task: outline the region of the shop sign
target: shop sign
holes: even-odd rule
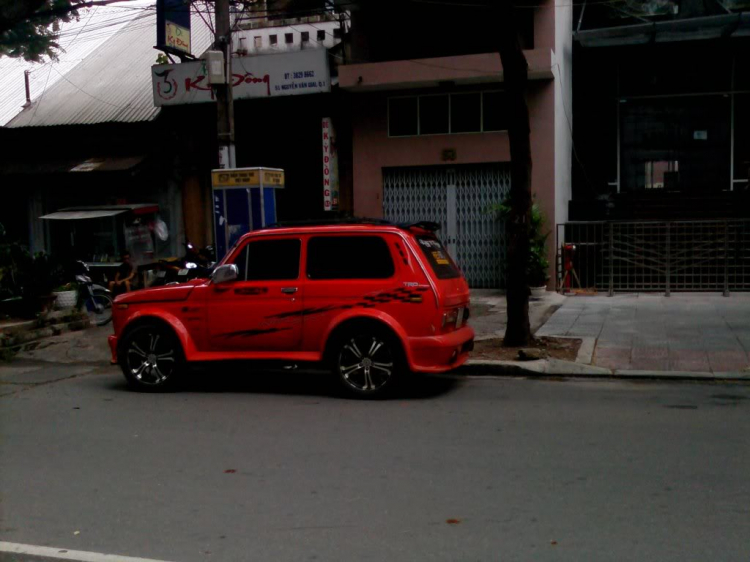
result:
[[[157,0],[156,6],[157,16],[157,38],[156,49],[177,53],[190,53],[191,43],[191,0]]]
[[[232,59],[232,77],[233,99],[241,99],[275,97],[330,92],[330,77],[327,52],[324,48],[303,51],[259,56],[238,57]],[[157,106],[215,102],[214,92],[209,81],[205,60],[178,64],[158,65],[152,66],[152,79],[154,102]]]
[[[339,204],[339,189],[338,158],[336,140],[332,122],[330,118],[323,118],[322,123],[322,135],[323,181],[324,211],[333,211],[338,210]]]
[[[166,45],[175,49],[189,53],[190,53],[190,29],[188,29],[173,23],[167,21],[166,28]]]
[[[212,171],[212,186],[216,189],[257,187],[284,187],[284,183],[285,179],[283,170],[272,170],[257,168],[235,168],[231,169],[220,169]]]

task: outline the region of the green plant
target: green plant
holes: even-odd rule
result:
[[[546,243],[550,233],[544,231],[546,221],[545,216],[535,201],[532,206],[529,236],[530,244],[530,249],[526,269],[528,283],[532,287],[537,287],[545,285],[549,279],[549,261],[547,257]],[[510,201],[507,199],[502,202],[490,206],[489,211],[502,220],[506,219],[510,212]]]

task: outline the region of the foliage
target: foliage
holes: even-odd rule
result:
[[[531,211],[531,220],[529,232],[530,244],[530,249],[527,264],[526,271],[528,282],[531,287],[537,287],[545,285],[549,279],[548,268],[549,270],[549,262],[547,255],[546,243],[550,233],[544,231],[545,221],[544,215],[537,203],[533,203]],[[490,212],[497,215],[497,217],[504,220],[510,214],[510,200],[507,199],[501,203],[490,206]]]
[[[4,228],[0,224],[0,301],[20,297],[26,302],[26,309],[35,310],[38,306],[37,298],[50,295],[55,287],[61,286],[65,282],[66,274],[64,268],[49,256],[41,252],[33,255],[19,243],[7,240]]]
[[[45,56],[55,59],[59,46],[57,38],[60,23],[78,19],[78,8],[85,4],[84,0],[0,0],[0,56],[21,57],[28,61],[39,62]]]

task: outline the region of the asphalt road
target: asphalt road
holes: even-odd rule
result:
[[[334,395],[319,377],[298,373],[225,377],[193,382],[185,392],[145,396],[128,391],[116,369],[68,366],[23,369],[23,363],[0,384],[0,485],[1,503],[0,541],[170,561],[257,561],[570,560],[747,561],[750,557],[750,385],[598,381],[575,382],[504,379],[422,379],[400,398],[381,402],[350,401]],[[47,557],[0,554],[2,561],[43,560]]]

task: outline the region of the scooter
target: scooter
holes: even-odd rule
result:
[[[106,288],[93,282],[89,275],[90,271],[87,265],[81,261],[75,261],[75,279],[77,286],[78,297],[77,300],[77,308],[86,310],[92,322],[97,326],[104,326],[112,320],[112,315],[113,299],[110,291]]]
[[[214,264],[214,250],[211,245],[201,249],[197,252],[203,260],[203,264],[189,259],[183,259],[177,262],[172,262],[160,261],[161,270],[156,273],[156,278],[151,285],[152,287],[178,284],[187,282],[193,279],[204,278],[210,277]],[[187,243],[189,249],[193,248],[191,244]]]

